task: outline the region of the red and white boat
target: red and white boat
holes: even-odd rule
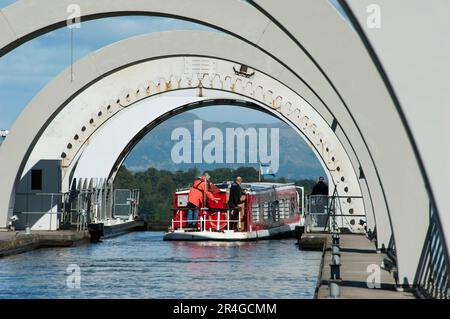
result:
[[[231,183],[225,183],[216,185],[221,191],[213,196],[220,199],[217,204],[208,200],[207,206],[200,209],[196,227],[187,227],[194,221],[187,220],[188,212],[187,206],[189,189],[182,189],[175,192],[174,200],[173,217],[169,230],[164,236],[164,240],[203,241],[207,240],[220,241],[239,241],[265,239],[285,236],[293,232],[296,226],[303,225],[304,219],[304,194],[303,187],[298,187],[293,184],[267,183],[242,183],[241,187],[246,190],[245,201],[239,212],[239,219],[231,220],[231,212],[227,207],[227,200]]]

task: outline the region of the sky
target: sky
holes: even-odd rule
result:
[[[0,59],[0,129],[10,130],[17,117],[30,100],[53,78],[70,65],[70,31],[66,28],[61,28],[27,42]],[[74,29],[74,62],[92,52],[112,43],[129,37],[152,32],[175,30],[199,30],[219,32],[204,26],[186,21],[160,17],[124,16],[83,22],[81,29]],[[210,112],[207,108],[194,111],[200,118],[217,121],[217,109],[221,114],[221,121],[233,121],[240,124],[251,122],[269,123],[277,120],[262,113],[256,113],[242,108],[238,117],[235,112],[222,112],[220,107]],[[0,0],[0,9],[16,1],[17,0]],[[338,7],[337,0],[329,0],[333,5],[337,6],[338,10],[342,13],[342,9]]]

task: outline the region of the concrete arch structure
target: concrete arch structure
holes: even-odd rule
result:
[[[291,1],[281,7],[271,1],[258,1],[257,10],[249,4],[239,1],[225,3],[221,1],[185,1],[182,6],[175,1],[138,1],[130,2],[116,0],[113,7],[110,1],[80,2],[83,9],[82,13],[91,18],[112,15],[144,13],[183,17],[215,26],[251,43],[281,63],[285,69],[280,73],[270,73],[287,85],[293,80],[298,81],[301,73],[306,89],[294,88],[316,108],[328,106],[328,112],[322,112],[330,125],[336,120],[342,133],[336,130],[336,134],[346,136],[350,147],[355,149],[368,181],[379,181],[381,188],[374,188],[371,192],[376,216],[386,216],[386,210],[375,205],[385,203],[391,221],[397,252],[400,283],[413,283],[429,223],[428,196],[432,190],[424,187],[428,171],[421,169],[421,160],[414,151],[414,142],[405,127],[405,122],[387,87],[386,79],[381,75],[370,54],[360,40],[337,15],[326,1]],[[1,26],[2,55],[27,39],[64,24],[66,1],[54,1],[46,0],[34,7],[31,1],[21,1],[2,10]],[[23,137],[24,148],[29,148],[35,138],[20,133],[16,130],[0,149],[0,156],[4,159],[5,149],[16,151],[21,157],[25,156],[28,150],[13,149],[19,145],[8,146],[16,139]],[[7,177],[5,190],[9,192],[12,173],[2,171]],[[1,196],[0,201],[2,212],[7,208],[6,199]],[[346,45],[336,45],[337,35]],[[381,198],[374,198],[374,191],[379,189]],[[375,123],[385,123],[382,132]],[[320,12],[321,23],[317,24],[315,19]],[[415,236],[410,236],[409,229],[415,229]],[[447,204],[437,205],[438,212]],[[442,203],[448,203],[448,199],[441,196]],[[46,10],[51,4],[55,10]],[[93,79],[97,72],[91,72]],[[356,132],[350,129],[356,126]],[[404,192],[397,192],[400,187]]]

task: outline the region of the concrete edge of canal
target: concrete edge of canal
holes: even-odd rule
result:
[[[71,230],[59,230],[57,231],[33,231],[29,234],[22,232],[16,232],[12,231],[4,232],[0,232],[0,258],[3,257],[22,253],[44,247],[68,247],[81,245],[91,243],[91,236],[88,230],[81,231]],[[145,229],[144,221],[133,221],[104,227],[104,233],[101,238],[111,238],[117,236],[119,236],[132,231]]]
[[[88,231],[79,232],[73,231],[59,231],[55,232],[47,231],[35,231],[30,234],[16,232],[0,233],[0,257],[18,254],[43,247],[66,247],[88,243],[90,240]]]
[[[377,252],[374,243],[362,234],[341,234],[338,247],[333,247],[331,234],[320,233],[316,234],[309,233],[302,236],[298,241],[299,249],[304,250],[311,250],[322,251],[322,255],[316,288],[314,294],[314,299],[413,299],[421,297],[412,290],[408,291],[403,289],[399,289],[395,279],[397,269],[385,266],[389,263],[389,258],[386,253]],[[332,268],[333,260],[333,255],[339,255],[339,280],[332,280],[332,274],[336,270]],[[329,297],[333,295],[336,297]]]

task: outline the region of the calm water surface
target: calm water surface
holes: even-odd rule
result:
[[[188,242],[163,242],[161,232],[136,232],[106,240],[101,243],[68,248],[42,249],[0,259],[0,298],[312,298],[317,278],[321,252],[300,252],[292,239],[240,243]],[[67,267],[72,264],[80,266],[80,288],[69,288]]]

